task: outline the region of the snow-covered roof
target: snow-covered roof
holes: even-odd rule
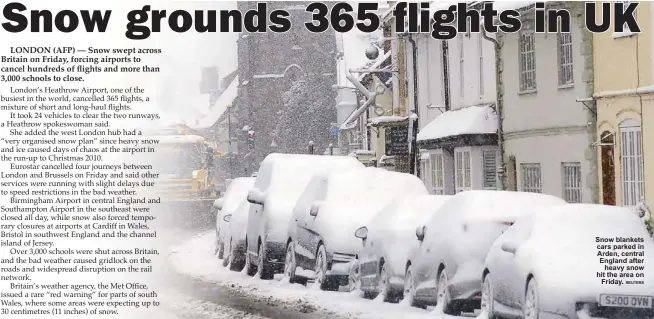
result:
[[[404,116],[397,116],[393,115],[391,116],[382,116],[376,117],[369,119],[369,123],[374,126],[382,124],[386,124],[403,122],[408,120],[408,117]]]
[[[222,115],[226,110],[231,105],[238,95],[238,87],[239,79],[237,75],[224,92],[220,96],[216,102],[211,109],[206,112],[198,119],[196,123],[189,125],[194,128],[199,129],[211,127]]]
[[[445,112],[433,120],[418,133],[417,140],[420,141],[433,140],[453,136],[472,134],[492,134],[497,132],[497,116],[491,105],[482,105],[478,106],[471,106]]]

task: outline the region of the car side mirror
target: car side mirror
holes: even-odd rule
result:
[[[220,198],[216,200],[215,201],[213,206],[217,209],[220,210],[222,210],[224,203],[224,198]]]
[[[513,254],[515,254],[517,250],[517,246],[515,244],[508,242],[504,242],[503,244],[502,242],[501,249],[504,251]]]
[[[320,203],[318,202],[313,202],[310,208],[310,216],[316,217],[317,216],[320,209]]]
[[[228,214],[224,216],[223,219],[226,222],[230,222],[231,220],[232,214]]]
[[[420,226],[416,228],[416,236],[419,241],[423,241],[425,236],[425,234],[426,226]]]
[[[253,204],[264,205],[265,198],[265,194],[258,189],[254,188],[250,190],[248,194],[247,199],[248,202]]]
[[[357,229],[354,234],[355,236],[356,237],[360,239],[366,239],[368,235],[368,231],[367,227],[364,226]]]

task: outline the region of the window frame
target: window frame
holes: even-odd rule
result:
[[[482,162],[483,180],[483,184],[482,186],[484,190],[499,190],[499,183],[497,174],[498,162],[499,151],[495,149],[483,149],[482,152]],[[492,174],[493,178],[494,186],[488,186],[487,184],[488,180],[487,179],[488,175],[487,174],[491,173],[489,167],[487,167],[486,157],[488,154],[492,154],[494,159],[494,166],[492,170]]]
[[[622,190],[622,202],[624,206],[634,206],[638,204],[644,195],[644,171],[641,121],[633,119],[628,119],[621,122],[619,126],[619,131],[620,151],[619,155],[620,161],[620,182]]]
[[[542,168],[540,163],[520,163],[521,184],[521,188],[523,192],[542,193],[543,189],[542,176]],[[527,170],[532,170],[537,171],[537,181],[530,181],[526,178],[532,174],[527,174]]]
[[[472,152],[470,148],[457,148],[454,152],[454,166],[455,176],[454,180],[455,184],[455,194],[463,191],[472,190],[473,183],[472,158]],[[461,155],[461,164],[459,164],[459,155]],[[459,177],[459,173],[461,173],[461,178]],[[467,164],[466,161],[466,154],[467,156]]]
[[[558,84],[559,88],[568,88],[574,86],[574,52],[573,45],[572,36],[571,32],[566,33],[559,32],[557,35],[557,56],[558,78]],[[566,72],[569,72],[569,78],[566,82]],[[564,40],[568,40],[570,42],[564,42]],[[565,61],[567,57],[570,61]]]
[[[526,93],[535,92],[537,89],[536,67],[535,33],[533,29],[527,28],[518,32],[518,47],[519,79],[519,93]],[[530,40],[529,47],[525,43],[524,36],[529,36]],[[528,85],[527,80],[529,76],[531,79],[531,85]],[[527,64],[531,66],[531,68],[527,68]],[[527,63],[529,59],[532,62]]]
[[[441,151],[429,153],[430,173],[431,179],[430,188],[433,194],[440,195],[445,194],[445,187],[444,154]],[[440,169],[438,165],[438,161],[440,161]],[[440,179],[438,174],[440,173]]]
[[[570,203],[583,203],[582,168],[580,162],[562,162],[561,165],[563,195],[563,199]]]

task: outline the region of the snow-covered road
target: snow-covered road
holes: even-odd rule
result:
[[[361,298],[353,293],[323,291],[300,285],[285,282],[278,277],[277,280],[265,281],[252,278],[243,273],[233,272],[222,266],[222,261],[214,256],[214,231],[205,231],[171,248],[170,261],[178,276],[188,282],[192,282],[196,290],[190,295],[194,298],[239,311],[255,314],[270,318],[360,318],[364,319],[411,318],[452,319],[461,317],[448,316],[437,310],[423,310],[400,304],[385,303],[378,300],[369,300]]]

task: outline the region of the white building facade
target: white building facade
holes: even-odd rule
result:
[[[593,189],[596,185],[596,170],[593,166],[591,130],[594,126],[592,110],[583,101],[592,95],[592,71],[586,71],[585,63],[592,58],[592,37],[583,30],[576,12],[571,13],[573,18],[571,33],[534,33],[533,21],[526,19],[533,16],[533,11],[521,14],[523,26],[519,33],[501,34],[503,67],[502,77],[504,86],[504,115],[503,128],[509,187],[520,191],[543,193],[558,196],[570,202],[593,202]]]
[[[434,39],[428,34],[413,35],[417,43],[419,132],[417,137],[420,151],[421,178],[433,194],[454,194],[461,191],[476,189],[498,189],[497,169],[499,161],[499,154],[497,144],[497,119],[495,111],[495,54],[493,43],[485,39],[478,33],[458,34],[455,39],[444,41]],[[412,81],[413,77],[409,75],[409,90],[413,89]],[[412,49],[409,45],[407,56],[410,57]],[[413,98],[413,92],[408,95]]]

